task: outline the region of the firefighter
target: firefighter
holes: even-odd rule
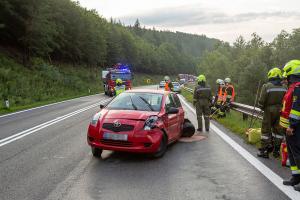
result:
[[[165,76],[164,78],[165,82],[165,91],[172,91],[173,89],[173,85],[171,81],[169,76]]]
[[[214,99],[213,104],[214,105],[216,105],[219,100],[220,102],[223,98],[222,88],[224,85],[224,81],[221,79],[217,79],[216,82],[217,86],[217,90],[216,90]]]
[[[287,145],[291,171],[293,176],[288,180],[284,180],[283,183],[285,185],[294,186],[294,190],[300,191],[300,60],[291,60],[285,65],[283,69],[287,76],[288,84],[289,85],[288,90],[285,95],[283,101],[283,107],[281,112],[280,121],[280,125],[286,129],[286,141]]]
[[[273,156],[276,158],[280,156],[280,147],[282,140],[284,136],[284,131],[279,127],[280,109],[281,111],[282,100],[286,92],[286,88],[282,84],[282,74],[280,68],[272,68],[268,73],[268,82],[262,86],[260,97],[258,102],[259,106],[264,112],[262,123],[261,134],[261,145],[262,145],[257,154],[258,157],[269,158],[269,153],[273,152]]]
[[[199,75],[197,79],[198,86],[195,87],[194,92],[194,105],[196,106],[196,110],[198,123],[198,129],[196,129],[200,132],[202,132],[203,128],[202,123],[202,116],[204,116],[205,126],[205,130],[208,131],[209,131],[210,121],[209,117],[210,115],[210,108],[212,97],[211,93],[211,89],[206,83],[206,79],[204,75]]]
[[[225,90],[223,99],[224,103],[228,103],[229,104],[234,101],[235,95],[235,91],[233,85],[231,83],[231,79],[229,78],[225,78],[224,83],[225,81]]]
[[[125,85],[124,85],[122,80],[118,78],[116,81],[116,85],[114,89],[115,91],[115,95],[117,96],[123,92],[124,92],[126,88],[125,89]]]
[[[217,111],[220,107],[221,103],[223,99],[223,94],[222,89],[224,86],[224,81],[221,79],[217,79],[216,81],[217,87],[214,98],[212,104],[213,106],[211,108],[211,112],[213,113],[217,112]]]
[[[235,94],[234,92],[234,88],[232,84],[231,83],[231,79],[229,78],[225,78],[224,82],[225,84],[226,85],[222,87],[222,96],[220,106],[220,112],[218,114],[219,117],[226,117],[226,111],[229,111],[230,105],[230,104],[234,99]]]

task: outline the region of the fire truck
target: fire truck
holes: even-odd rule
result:
[[[116,81],[117,79],[121,79],[126,88],[126,90],[130,90],[132,87],[132,81],[133,77],[128,65],[124,65],[119,63],[102,71],[102,78],[104,87],[104,91],[106,95],[110,96],[114,96],[115,95],[115,91],[114,89],[116,85]]]

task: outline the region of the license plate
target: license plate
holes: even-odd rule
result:
[[[104,133],[103,136],[104,139],[111,140],[127,141],[128,139],[128,135],[126,134],[120,134],[108,133]]]

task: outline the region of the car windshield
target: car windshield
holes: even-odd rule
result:
[[[120,79],[124,81],[129,80],[131,80],[131,74],[129,73],[112,73],[111,76],[112,81],[113,80]]]
[[[135,92],[131,92],[127,93],[122,93],[115,98],[107,107],[108,109],[119,110],[131,110],[150,111],[154,111],[158,112],[161,108],[161,104],[163,96],[162,94],[148,93],[139,92],[133,93]]]
[[[163,85],[165,84],[165,81],[161,81],[160,84]]]

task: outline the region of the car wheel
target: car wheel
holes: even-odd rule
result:
[[[188,119],[184,119],[183,128],[182,127],[182,132],[181,136],[184,137],[191,137],[193,136],[195,132],[195,128],[194,126]]]
[[[93,147],[91,147],[92,153],[94,157],[100,158],[103,150],[99,148]]]
[[[167,138],[167,137],[164,133],[163,136],[160,142],[160,145],[157,152],[154,154],[153,155],[154,158],[158,158],[162,157],[165,153],[167,149],[167,141],[168,143]]]

